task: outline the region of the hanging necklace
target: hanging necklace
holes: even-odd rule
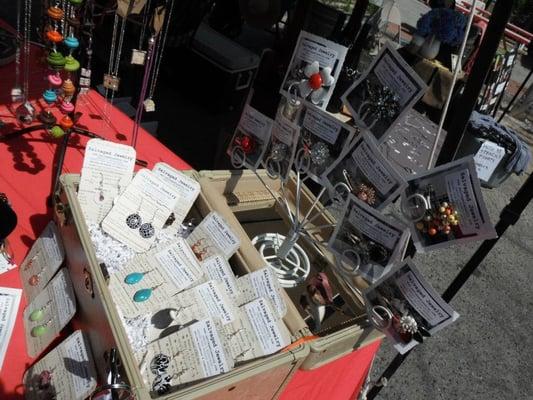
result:
[[[132,141],[132,145],[135,149],[136,146],[139,127],[141,121],[144,103],[143,100],[145,98],[150,74],[154,59],[154,54],[157,44],[157,37],[158,36],[154,35],[149,39],[148,44],[147,57],[140,95],[133,126]]]
[[[136,65],[144,65],[146,57],[146,52],[143,48],[144,44],[146,29],[148,22],[148,17],[150,12],[151,4],[151,0],[148,0],[144,8],[142,24],[138,47],[137,49],[132,49],[131,64]]]
[[[24,98],[22,94],[23,90],[20,84],[21,55],[21,1],[17,1],[16,32],[16,44],[15,67],[15,86],[12,88],[11,93],[12,102],[15,103],[20,101]]]
[[[80,77],[79,81],[80,89],[80,95],[88,92],[91,85],[91,74],[92,52],[93,35],[94,25],[93,19],[94,13],[94,0],[88,0],[86,3],[84,15],[84,32],[87,37],[86,52],[86,67],[81,69]]]
[[[168,13],[163,30],[163,34],[161,42],[158,47],[155,56],[156,60],[155,65],[151,79],[150,88],[148,93],[148,97],[143,103],[144,108],[146,112],[151,112],[155,111],[155,103],[153,99],[159,75],[160,66],[165,48],[174,4],[174,0],[170,0],[168,9]]]
[[[25,0],[24,9],[24,30],[23,45],[24,67],[23,90],[23,103],[15,111],[17,119],[25,124],[30,124],[33,120],[36,111],[29,101],[29,76],[30,44],[31,20],[32,0]]]

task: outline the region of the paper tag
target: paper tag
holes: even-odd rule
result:
[[[38,356],[56,337],[72,318],[76,311],[76,301],[71,281],[67,270],[64,268],[59,271],[42,292],[38,294],[32,302],[24,309],[23,317],[28,354],[32,357]],[[37,329],[44,324],[45,328],[44,333],[38,336],[32,335],[32,330]],[[35,321],[30,320],[31,313],[37,313],[41,314],[39,319]]]
[[[280,285],[270,267],[266,267],[238,278],[238,285],[242,295],[239,304],[244,304],[262,296],[272,302],[272,305],[280,317],[283,317],[287,311],[287,307],[283,298]]]
[[[368,212],[358,207],[354,207],[350,210],[349,217],[349,221],[365,235],[372,240],[381,244],[390,250],[396,246],[402,232],[394,229],[381,221]]]
[[[236,278],[228,262],[224,258],[219,255],[214,256],[209,258],[202,262],[202,266],[207,273],[208,277],[211,279],[221,283],[230,298],[234,298],[238,297],[240,293],[237,284]]]
[[[153,169],[153,173],[174,186],[179,193],[180,199],[176,204],[174,211],[175,220],[171,226],[178,226],[183,222],[193,205],[201,191],[200,184],[195,180],[189,177],[183,173],[173,168],[167,164],[161,162],[156,164]]]
[[[285,144],[291,148],[294,142],[294,137],[297,132],[297,127],[284,118],[280,118],[275,120],[272,132],[272,136],[279,141]]]
[[[402,70],[398,62],[388,54],[384,54],[380,61],[375,66],[374,70],[376,75],[382,84],[394,91],[399,97],[399,102],[401,106],[404,106],[420,89],[414,82],[413,80],[409,79],[405,71]]]
[[[162,179],[146,169],[142,169],[135,176],[130,184],[118,199],[113,207],[102,223],[102,229],[112,237],[129,246],[137,253],[147,252],[155,240],[155,232],[161,229],[170,215],[180,197],[179,193]],[[140,226],[132,228],[127,224],[130,215],[139,215],[141,222]],[[152,236],[142,235],[141,229],[143,223],[150,224],[153,229]]]
[[[448,194],[451,202],[459,213],[460,217],[460,227],[463,235],[468,235],[475,234],[480,230],[483,223],[483,219],[479,209],[471,182],[470,172],[468,168],[446,175],[445,180]]]
[[[181,237],[177,242],[154,254],[154,256],[149,258],[149,263],[155,268],[162,267],[179,292],[191,286],[199,280],[202,275],[201,268],[190,248]],[[154,258],[157,263],[154,263]]]
[[[311,38],[304,38],[300,43],[300,45],[298,49],[297,58],[303,60],[309,64],[318,61],[321,68],[329,67],[333,68],[338,55],[337,51],[324,45],[324,43],[320,43],[316,41]]]
[[[55,393],[54,398],[58,400],[82,400],[87,398],[96,388],[96,372],[87,340],[85,339],[81,330],[77,330],[44,357],[25,372],[23,379],[25,398],[29,400],[41,400],[47,398],[51,393]],[[39,378],[44,371],[50,372],[52,376],[49,388],[39,388]]]
[[[113,206],[113,201],[122,193],[132,180],[137,151],[132,147],[99,139],[91,139],[87,143],[78,193],[78,199],[87,223],[100,223]]]
[[[361,170],[365,176],[382,195],[385,195],[391,191],[397,183],[397,182],[391,174],[391,169],[389,165],[388,169],[380,159],[379,151],[376,147],[375,152],[366,142],[361,142],[359,146],[353,151],[352,156],[353,161]]]
[[[235,316],[231,306],[226,297],[220,292],[216,282],[214,281],[209,281],[194,288],[197,298],[202,302],[208,311],[208,315],[212,318],[218,318],[224,325],[235,320]]]
[[[256,136],[258,138],[264,141],[268,140],[271,132],[272,126],[272,120],[249,105],[247,104],[244,109],[240,119],[239,126],[245,133]]]
[[[496,168],[505,155],[505,149],[490,141],[485,141],[481,146],[475,155],[474,160],[476,165],[476,169],[479,179],[488,182]]]
[[[91,70],[86,68],[81,68],[81,74],[80,72],[81,77],[87,78],[91,78]]]
[[[17,316],[18,309],[22,292],[21,288],[19,289],[0,287],[0,370],[1,372],[3,363],[14,327]]]
[[[214,322],[209,319],[198,321],[198,322],[190,326],[191,335],[193,340],[193,344],[195,348],[205,377],[209,377],[230,371],[230,364],[228,364],[220,338],[216,330]]]
[[[236,234],[231,229],[226,221],[216,212],[212,210],[194,230],[187,239],[187,241],[200,261],[204,260],[216,254],[222,254],[227,260],[237,251],[240,245],[240,241]]]
[[[303,122],[303,126],[315,135],[333,145],[336,142],[343,124],[334,118],[329,117],[326,113],[314,108],[308,107],[307,106]]]
[[[260,298],[249,303],[244,306],[245,310],[254,332],[258,340],[264,355],[268,355],[274,353],[290,344],[290,338],[282,334],[278,326],[278,320],[272,312],[268,303],[262,298]]]
[[[54,222],[50,221],[39,237],[34,243],[28,254],[21,265],[19,271],[27,301],[31,302],[37,294],[41,292],[46,285],[60,267],[64,260],[64,250],[58,229]]]

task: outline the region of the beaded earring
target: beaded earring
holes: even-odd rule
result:
[[[39,337],[45,334],[48,330],[48,326],[52,323],[53,319],[51,317],[48,321],[43,324],[33,327],[31,331],[31,336],[34,337]]]
[[[32,286],[36,286],[38,285],[40,281],[40,277],[44,271],[44,269],[42,266],[40,270],[38,273],[34,274],[28,279],[28,283]]]
[[[148,270],[150,271],[142,272],[134,272],[129,274],[125,277],[124,282],[129,285],[133,285],[138,283],[143,279],[145,275],[153,271],[154,270]]]
[[[104,177],[102,173],[100,173],[100,179],[99,184],[96,195],[95,196],[95,201],[98,203],[100,203],[104,201],[105,200],[104,191]]]
[[[52,301],[48,301],[44,306],[31,312],[29,316],[29,320],[33,322],[38,322],[42,320],[44,318],[46,309],[52,304]]]
[[[135,292],[133,299],[136,302],[143,302],[148,300],[151,296],[154,290],[163,285],[161,284],[151,288],[147,288],[141,289]]]

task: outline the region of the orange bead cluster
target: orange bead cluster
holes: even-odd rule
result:
[[[453,206],[446,202],[442,202],[436,209],[428,210],[423,221],[418,222],[416,225],[417,229],[431,236],[435,236],[440,232],[447,235],[450,234],[453,226],[458,226],[459,222],[459,217],[458,212]]]

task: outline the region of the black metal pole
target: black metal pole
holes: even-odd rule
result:
[[[460,99],[460,104],[453,118],[436,164],[441,165],[453,160],[459,145],[460,144],[471,115],[474,110],[481,90],[489,71],[512,11],[515,0],[501,0],[496,3],[473,67],[465,87],[464,92]]]
[[[530,175],[526,181],[504,209],[502,211],[498,222],[495,227],[497,235],[496,239],[485,240],[479,247],[445,291],[442,296],[445,301],[449,303],[456,295],[483,261],[510,225],[514,225],[519,219],[523,211],[531,201],[533,197],[533,176]],[[367,395],[367,400],[372,400],[377,396],[383,387],[381,383],[391,378],[411,352],[410,351],[403,355],[398,354],[385,370],[377,381],[379,383],[373,386]]]
[[[505,109],[500,116],[497,122],[501,122],[505,115],[507,114],[522,91],[531,77],[533,73],[533,69],[531,69],[519,88]]]

